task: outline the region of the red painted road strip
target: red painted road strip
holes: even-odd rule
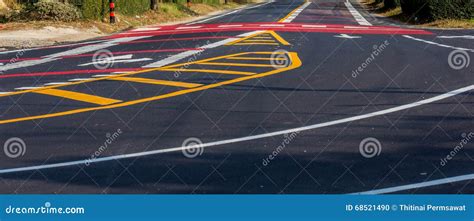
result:
[[[147,43],[158,42],[177,41],[185,41],[194,40],[213,39],[222,39],[233,38],[236,36],[207,36],[203,37],[197,37],[179,38],[171,38],[163,39],[145,40],[138,40],[127,42],[121,42],[118,44],[128,44]],[[132,33],[136,33],[138,32],[134,32]],[[104,37],[107,38],[109,37]]]
[[[200,50],[204,50],[200,48],[183,48],[181,49],[168,49],[148,50],[126,51],[116,52],[112,52],[113,55],[132,54],[151,53],[171,52],[180,52],[185,51]],[[37,57],[35,58],[21,58],[15,59],[15,58],[3,60],[0,60],[0,62],[12,62],[13,59],[15,62],[29,60],[39,60],[45,57]],[[60,57],[63,58],[67,58],[86,57],[91,57],[95,54],[81,54],[77,55],[72,55]]]
[[[303,23],[279,23],[273,22],[271,23],[232,23],[231,25],[227,24],[205,24],[199,25],[201,28],[193,28],[187,29],[182,27],[194,27],[192,26],[160,26],[160,30],[137,32],[139,33],[133,31],[121,33],[106,37],[107,39],[111,39],[125,37],[130,37],[151,35],[156,36],[160,35],[181,34],[211,32],[238,31],[263,30],[269,30],[285,32],[312,32],[327,33],[350,34],[368,34],[391,35],[400,35],[404,34],[417,35],[430,35],[434,34],[426,30],[414,29],[408,29],[390,26],[359,26],[355,25],[333,24]],[[352,28],[345,28],[345,26],[351,26],[360,27],[360,29]],[[312,25],[325,26],[327,27],[304,27]]]
[[[123,68],[119,69],[109,69],[101,70],[97,69],[87,70],[75,70],[71,71],[51,72],[46,72],[26,73],[20,73],[10,74],[0,75],[0,79],[7,78],[21,77],[42,76],[63,75],[85,74],[103,73],[120,72],[127,72],[143,70],[145,68]]]

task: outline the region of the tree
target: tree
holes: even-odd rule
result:
[[[157,1],[159,0],[151,0],[150,8],[151,10],[155,10],[158,9],[158,5]]]
[[[384,0],[384,8],[390,9],[392,8],[396,8],[397,6],[397,1],[395,0]]]

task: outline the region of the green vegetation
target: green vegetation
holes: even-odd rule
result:
[[[67,22],[79,20],[81,17],[81,15],[77,8],[71,4],[52,1],[41,1],[36,3],[24,6],[19,12],[9,15],[8,19],[5,16],[5,20],[14,20],[20,21],[33,20],[42,20],[65,21]]]
[[[410,16],[418,18],[421,20],[431,21],[441,19],[470,19],[474,17],[474,1],[470,0],[401,0],[400,4],[402,8],[403,13]]]

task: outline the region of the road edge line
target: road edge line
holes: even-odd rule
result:
[[[22,167],[6,169],[0,169],[0,174],[5,174],[38,170],[55,168],[78,165],[84,164],[89,165],[93,163],[98,163],[107,161],[118,160],[154,155],[165,153],[189,150],[190,149],[202,148],[242,142],[277,136],[281,135],[311,130],[336,125],[370,118],[404,110],[409,109],[449,98],[469,91],[474,90],[474,85],[464,87],[430,98],[421,100],[411,103],[387,109],[370,113],[355,116],[307,126],[289,129],[262,134],[224,140],[201,144],[201,145],[186,146],[155,150],[105,157],[92,159],[81,160],[59,163],[35,166]],[[301,61],[296,56],[299,66]]]

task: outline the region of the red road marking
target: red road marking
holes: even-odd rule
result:
[[[196,50],[203,50],[200,48],[184,48],[180,49],[168,49],[148,50],[126,51],[116,52],[112,52],[113,55],[131,54],[150,53],[169,52],[178,52]],[[33,60],[38,60],[43,58],[45,57],[38,57],[34,58],[19,58],[17,59],[15,58],[3,60],[0,60],[0,62],[12,62],[13,59],[16,63],[16,61]],[[63,56],[60,58],[67,58],[86,57],[91,57],[95,54],[81,54],[77,55],[73,55]]]
[[[234,36],[207,36],[203,37],[198,37],[180,38],[175,38],[163,39],[145,40],[137,40],[129,42],[121,42],[118,44],[127,44],[146,43],[157,42],[176,41],[184,41],[193,40],[212,39],[221,39],[234,38]],[[104,38],[108,38],[110,37],[106,37]],[[135,33],[137,32],[132,32]]]
[[[282,25],[282,23],[273,22],[269,23],[232,23],[232,25],[242,25],[240,26],[228,26],[228,24],[203,24],[201,28],[188,30],[186,29],[177,29],[182,26],[160,26],[160,30],[146,31],[137,33],[132,31],[118,34],[106,37],[108,39],[127,37],[144,36],[151,35],[156,36],[161,35],[180,34],[212,32],[235,31],[264,30],[269,30],[285,32],[314,32],[327,33],[350,34],[369,34],[392,35],[400,35],[404,34],[419,35],[432,35],[433,33],[424,30],[414,29],[409,29],[390,26],[359,26],[362,27],[368,27],[363,29],[347,29],[345,24],[328,24],[306,23],[285,23],[284,26],[271,26],[274,25]],[[307,27],[303,27],[303,25],[326,25],[327,27],[323,28]]]
[[[102,70],[98,69],[84,70],[62,71],[58,72],[46,72],[26,73],[20,73],[10,74],[0,75],[0,79],[7,78],[22,77],[41,76],[62,75],[84,74],[104,73],[119,72],[127,72],[143,70],[145,68],[121,68],[119,69],[108,69]]]

